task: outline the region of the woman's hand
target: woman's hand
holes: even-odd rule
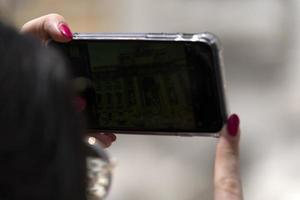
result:
[[[21,33],[31,34],[32,35],[40,40],[44,43],[51,39],[58,42],[67,42],[71,41],[73,36],[71,31],[66,21],[63,16],[56,14],[49,14],[32,20],[24,24],[22,28],[21,29]],[[110,133],[104,133],[106,134],[98,133],[89,134],[89,135],[95,137],[102,145],[103,143],[103,147],[108,147],[116,140],[116,136],[114,134]]]
[[[63,16],[56,14],[49,14],[32,20],[24,24],[22,28],[21,27],[21,32],[24,33],[31,34],[43,42],[47,42],[50,38],[58,42],[67,42],[71,41],[73,36],[71,31],[66,21]]]
[[[102,147],[106,148],[110,146],[111,146],[111,145],[116,139],[116,135],[112,133],[92,133],[88,134],[88,135],[93,137],[97,139],[102,145]]]
[[[239,154],[239,141],[240,137],[239,122],[239,117],[234,114],[229,117],[227,124],[227,127],[223,129],[217,145],[216,154],[214,174],[214,200],[243,200],[242,186],[240,177]]]

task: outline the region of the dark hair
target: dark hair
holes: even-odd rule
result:
[[[72,94],[68,72],[61,56],[53,50],[42,47],[39,42],[27,36],[19,35],[15,30],[0,23],[0,164],[0,200],[22,199],[39,200],[84,200],[86,195],[85,191],[85,163],[82,139],[78,117],[75,112],[72,103]]]

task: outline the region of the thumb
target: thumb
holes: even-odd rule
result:
[[[235,113],[228,118],[227,126],[223,128],[222,132],[217,145],[216,154],[214,173],[214,180],[215,190],[214,192],[215,200],[239,200],[243,199],[242,191],[242,187],[240,178],[239,159],[239,141],[240,137],[239,122],[239,118]]]
[[[46,42],[50,39],[52,39],[59,42],[67,42],[71,40],[72,40],[72,33],[66,22],[66,21],[63,16],[56,14],[49,14],[32,20],[23,25],[22,29],[21,27],[21,32],[24,33],[32,34],[33,35],[39,39],[44,42]]]

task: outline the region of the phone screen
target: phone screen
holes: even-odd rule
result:
[[[222,110],[223,100],[217,84],[222,84],[218,78],[215,63],[210,46],[205,43],[199,42],[151,41],[128,40],[75,40],[66,44],[59,44],[59,48],[62,49],[68,60],[74,75],[73,81],[76,92],[87,102],[83,112],[86,116],[88,129],[120,131],[163,132],[215,132],[220,130],[224,123],[224,114]]]

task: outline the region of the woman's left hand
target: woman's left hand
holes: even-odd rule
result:
[[[64,17],[58,14],[49,14],[32,20],[24,24],[21,29],[21,33],[30,34],[42,41],[44,43],[45,43],[51,39],[58,42],[68,42],[72,40],[73,35]],[[89,134],[89,135],[95,137],[105,148],[108,147],[116,140],[116,136],[112,133],[104,133],[106,134],[98,133]]]
[[[49,14],[32,20],[24,24],[21,29],[21,33],[31,34],[43,42],[47,42],[50,39],[54,40],[58,42],[68,42],[72,40],[73,35],[64,17],[58,14]]]

